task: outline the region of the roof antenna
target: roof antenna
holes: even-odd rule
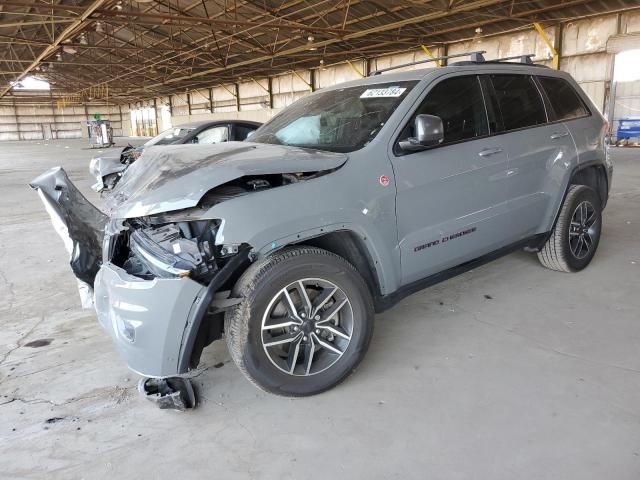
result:
[[[485,59],[482,53],[483,52],[472,52],[470,55],[470,60],[473,62],[479,62],[477,63],[485,62]]]

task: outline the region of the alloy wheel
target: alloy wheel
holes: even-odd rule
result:
[[[597,224],[597,215],[596,210],[590,202],[585,200],[578,204],[572,215],[569,232],[569,243],[570,249],[574,257],[578,259],[582,259],[589,255],[593,247],[596,238],[598,225]]]
[[[279,370],[294,376],[306,376],[318,374],[334,365],[343,355],[350,343],[354,327],[354,317],[351,303],[343,290],[330,281],[319,278],[305,278],[291,283],[276,293],[269,303],[263,316],[261,328],[261,339],[263,348],[269,359]]]

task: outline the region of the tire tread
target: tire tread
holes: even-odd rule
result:
[[[571,221],[571,216],[572,212],[569,211],[575,197],[581,194],[585,189],[589,189],[589,187],[582,185],[570,185],[569,189],[562,206],[556,224],[553,229],[550,236],[544,246],[537,254],[540,263],[545,267],[554,270],[568,273],[575,271],[568,263],[567,256],[569,253],[568,249],[563,247],[563,233]]]

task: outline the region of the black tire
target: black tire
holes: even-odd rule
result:
[[[278,395],[296,397],[318,394],[337,385],[352,373],[366,353],[373,333],[374,313],[372,297],[363,279],[351,264],[341,257],[327,251],[313,247],[296,247],[287,249],[257,261],[244,272],[234,287],[234,294],[244,299],[225,314],[225,336],[231,357],[239,368],[250,381],[263,390]],[[321,278],[338,287],[348,300],[351,335],[348,344],[339,358],[324,370],[305,376],[290,374],[282,370],[273,362],[271,353],[265,345],[263,323],[279,294],[291,284],[309,278]],[[309,365],[317,358],[311,352]],[[307,338],[320,338],[311,332]],[[298,358],[298,353],[293,363],[295,370]],[[332,296],[329,304],[338,303]],[[328,351],[324,355],[328,358],[332,353]],[[302,359],[306,363],[306,353]],[[338,315],[342,318],[342,310]]]
[[[598,247],[602,226],[602,218],[601,201],[597,193],[589,187],[582,185],[571,185],[561,209],[555,226],[549,238],[542,249],[538,254],[538,258],[542,265],[553,270],[565,272],[576,272],[585,268],[592,260]],[[583,224],[575,221],[579,206],[585,206],[585,202],[593,216],[585,215],[593,221],[588,228]],[[580,247],[581,235],[584,246]],[[585,245],[589,245],[588,251]],[[588,244],[586,238],[590,239]]]

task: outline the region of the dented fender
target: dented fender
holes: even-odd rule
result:
[[[395,239],[395,212],[393,208],[394,189],[384,189],[385,195],[363,195],[354,200],[353,189],[348,186],[349,176],[329,175],[275,188],[258,191],[222,202],[199,214],[200,218],[220,219],[222,222],[216,237],[216,244],[240,245],[244,243],[252,245],[255,253],[259,257],[290,244],[297,243],[335,231],[350,231],[360,238],[374,264],[375,273],[382,292],[393,291],[399,283],[399,252],[396,246],[392,252],[388,247]],[[372,182],[361,186],[362,190],[378,188]],[[335,185],[345,181],[345,186]]]

